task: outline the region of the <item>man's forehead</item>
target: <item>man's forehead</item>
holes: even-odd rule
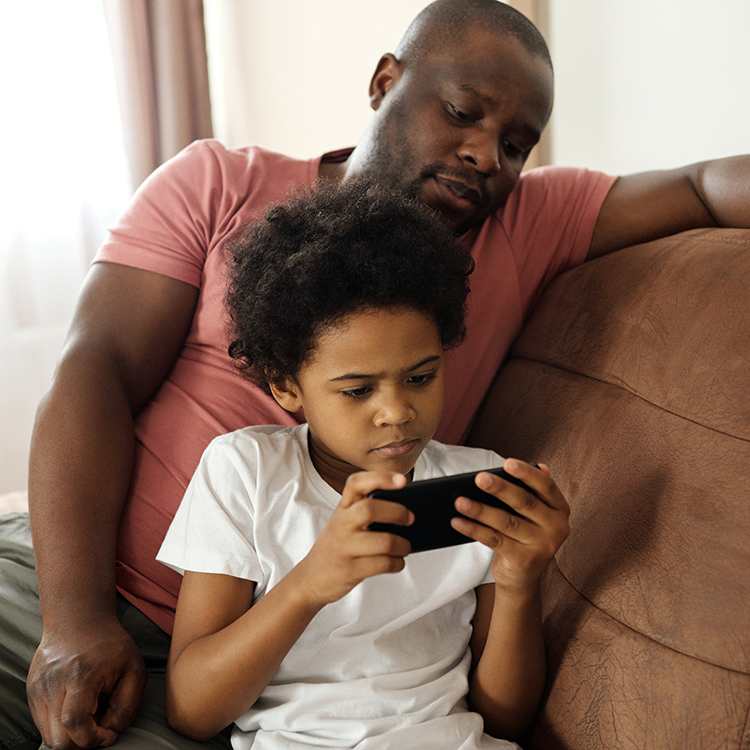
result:
[[[508,83],[523,83],[551,101],[553,90],[553,78],[551,69],[544,59],[526,50],[521,43],[511,37],[489,32],[482,32],[482,43],[461,44],[457,42],[438,49],[434,49],[414,63],[414,72],[447,83],[482,100],[494,99],[493,92],[506,87]]]

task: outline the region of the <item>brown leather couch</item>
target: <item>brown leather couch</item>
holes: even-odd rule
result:
[[[549,667],[547,692],[525,750],[687,750],[750,748],[750,230],[698,230],[620,251],[563,275],[548,288],[499,375],[469,439],[472,444],[490,447],[505,455],[548,463],[571,506],[571,533],[547,573],[544,585],[544,618]]]

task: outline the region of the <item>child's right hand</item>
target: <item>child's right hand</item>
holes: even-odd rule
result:
[[[397,573],[405,567],[404,557],[411,551],[411,544],[405,539],[392,533],[369,531],[367,527],[376,522],[409,525],[414,521],[413,513],[399,503],[367,497],[374,489],[397,489],[407,484],[404,475],[379,472],[360,472],[349,476],[340,502],[307,556],[296,566],[293,572],[298,584],[311,604],[322,606],[339,600],[366,578],[386,573]]]

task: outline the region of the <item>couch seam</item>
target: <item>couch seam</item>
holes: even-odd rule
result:
[[[601,608],[579,590],[568,578],[555,560],[556,566],[560,574],[565,581],[576,594],[594,609],[603,614],[624,628],[641,637],[675,653],[697,661],[706,665],[727,671],[746,678],[750,681],[750,672],[743,671],[718,664],[701,657],[687,653],[662,642],[653,637],[641,632],[613,615],[608,611]],[[748,706],[745,723],[745,729],[749,729],[750,713],[750,706]]]
[[[578,376],[618,390],[626,391],[645,403],[682,420],[724,436],[739,440],[750,444],[750,438],[738,435],[715,428],[680,414],[650,400],[640,393],[632,388],[593,376],[582,372],[527,356],[511,355],[511,361],[526,361],[540,366]]]

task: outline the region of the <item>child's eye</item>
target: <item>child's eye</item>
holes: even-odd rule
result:
[[[359,387],[339,392],[346,397],[355,398],[360,398],[370,393],[372,389],[370,386],[361,386]]]
[[[411,384],[418,385],[425,384],[435,379],[435,373],[425,373],[423,374],[414,375],[409,378],[407,382]]]

